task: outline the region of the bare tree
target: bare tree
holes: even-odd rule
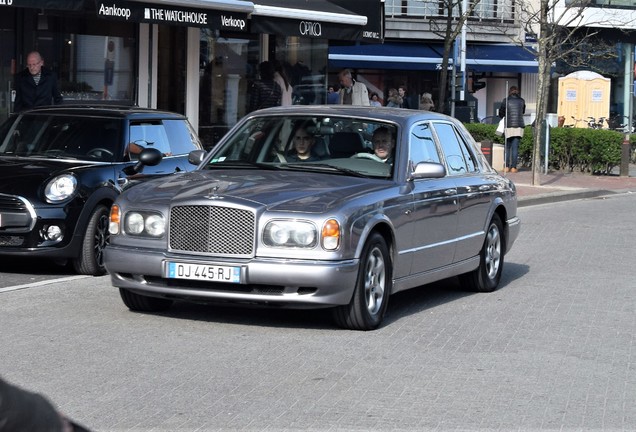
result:
[[[441,67],[438,94],[438,111],[444,112],[446,108],[446,102],[448,94],[448,76],[450,60],[454,49],[454,44],[467,22],[469,17],[473,14],[475,9],[481,0],[463,1],[465,0],[442,0],[439,2],[444,14],[442,19],[440,16],[432,16],[430,20],[430,30],[444,40],[444,48]],[[454,86],[451,92],[451,97],[455,96]],[[458,66],[453,63],[453,67]]]
[[[559,60],[575,66],[589,62],[593,57],[606,56],[609,50],[603,49],[601,40],[598,36],[601,27],[626,26],[630,23],[625,18],[629,14],[603,14],[590,20],[589,7],[595,0],[566,1],[562,0],[540,0],[533,2],[525,0],[517,0],[520,13],[518,17],[523,22],[526,33],[538,35],[535,48],[538,62],[537,103],[535,127],[536,132],[533,137],[532,176],[532,185],[538,185],[541,160],[541,132],[545,127],[551,83],[551,67]],[[595,46],[594,50],[586,49],[591,43]]]

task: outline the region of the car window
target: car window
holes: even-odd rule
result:
[[[273,169],[287,169],[317,171],[342,175],[355,175],[386,178],[392,176],[398,126],[388,121],[362,121],[356,118],[325,116],[263,116],[249,119],[231,132],[222,143],[211,152],[210,163],[240,162],[248,165],[261,164],[271,164]],[[383,134],[388,138],[388,144],[378,144],[378,148],[374,149],[373,139],[374,133]]]
[[[129,140],[127,154],[131,160],[137,159],[139,153],[145,148],[154,148],[160,151],[164,156],[171,155],[171,151],[166,132],[161,122],[153,122],[145,123],[131,123],[129,133]]]
[[[68,158],[86,160],[113,161],[118,150],[121,129],[118,122],[110,119],[95,117],[83,117],[77,116],[32,114],[34,115],[22,115],[13,125],[0,149],[1,152],[23,156],[62,158]]]
[[[466,143],[462,140],[452,124],[444,122],[434,122],[434,128],[444,153],[449,175],[460,175],[476,171],[476,166],[472,155],[468,149]]]
[[[409,143],[409,159],[413,167],[421,162],[432,162],[441,163],[438,151],[434,140],[432,131],[429,122],[418,124],[412,128]]]
[[[170,151],[173,155],[187,155],[190,151],[202,148],[198,137],[193,128],[184,120],[164,120],[163,125],[167,134]]]

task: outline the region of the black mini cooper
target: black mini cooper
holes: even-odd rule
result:
[[[135,107],[95,106],[62,106],[39,108],[13,116],[0,126],[0,256],[32,256],[72,262],[74,268],[79,274],[100,275],[105,273],[102,254],[104,246],[108,243],[108,220],[109,208],[121,191],[146,176],[164,175],[192,170],[196,167],[188,162],[188,152],[202,148],[201,143],[185,116],[179,114]],[[148,154],[163,155],[151,162]]]

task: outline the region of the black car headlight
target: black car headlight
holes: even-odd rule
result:
[[[134,236],[139,236],[159,238],[164,236],[166,229],[165,219],[162,214],[153,212],[148,212],[134,211],[126,213],[124,220],[124,232],[129,235]]]
[[[287,220],[271,220],[265,227],[263,233],[263,243],[268,246],[273,247],[310,248],[314,247],[317,243],[317,230],[313,223],[307,221]]]
[[[44,191],[45,198],[50,202],[54,203],[66,200],[74,195],[77,190],[77,178],[71,174],[62,174],[50,180],[46,185]]]

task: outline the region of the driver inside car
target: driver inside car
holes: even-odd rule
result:
[[[395,146],[395,137],[389,128],[385,126],[381,126],[374,130],[372,137],[372,142],[374,153],[370,155],[367,153],[357,154],[352,157],[363,157],[368,158],[393,165],[393,150]]]

